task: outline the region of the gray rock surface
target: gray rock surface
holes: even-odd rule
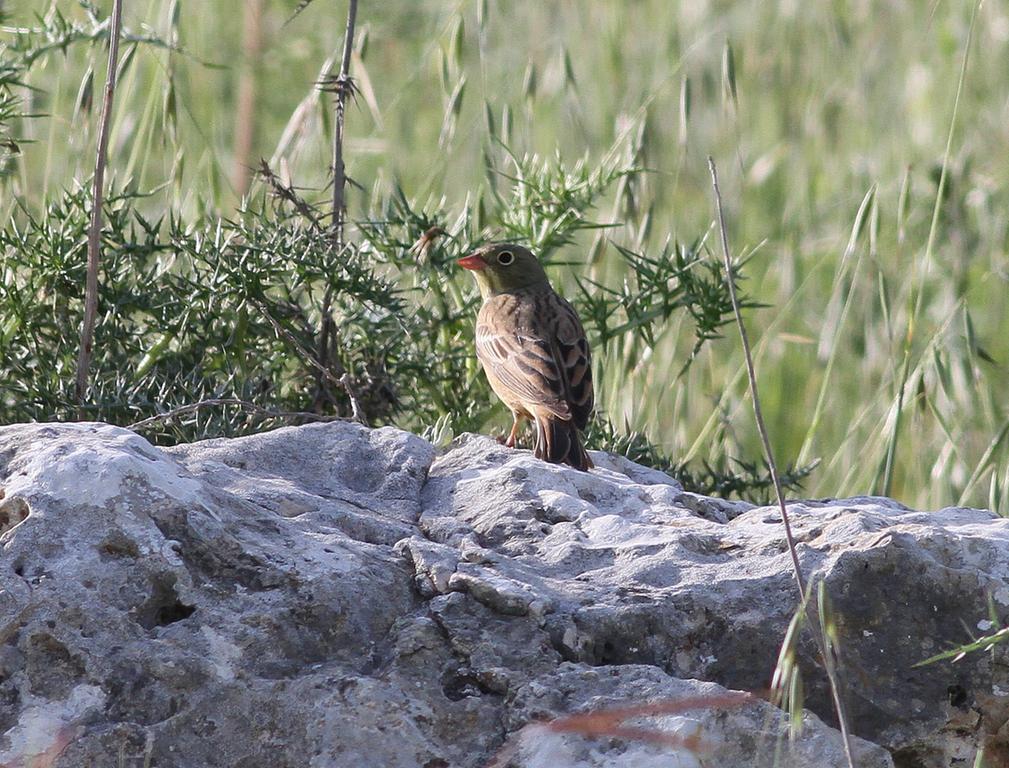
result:
[[[159,450],[129,431],[99,424],[0,427],[0,765],[205,767],[482,766],[824,766],[846,765],[830,705],[809,633],[798,648],[808,706],[800,739],[788,740],[784,714],[761,700],[733,701],[729,690],[761,691],[768,685],[786,627],[796,607],[796,593],[777,510],[689,495],[661,473],[597,452],[591,474],[548,464],[484,438],[465,437],[440,456],[427,442],[401,431],[334,422]],[[857,764],[866,768],[971,765],[980,734],[991,733],[995,751],[1009,684],[1003,650],[921,668],[912,664],[983,631],[991,602],[1000,618],[1009,606],[1009,522],[977,509],[918,513],[884,498],[792,503],[790,510],[806,575],[823,580],[833,601],[847,709],[856,735]],[[596,729],[572,714],[639,707],[623,724]],[[696,699],[720,704],[677,711],[674,703]]]

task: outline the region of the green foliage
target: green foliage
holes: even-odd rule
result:
[[[87,0],[78,0],[78,4],[84,13],[84,19],[80,20],[70,17],[54,3],[44,15],[38,13],[35,17],[36,26],[16,26],[5,46],[5,58],[9,61],[16,61],[21,69],[26,71],[42,58],[52,53],[66,54],[69,48],[82,43],[92,44],[108,42],[109,28],[108,20],[95,4]],[[159,36],[145,33],[140,35],[129,29],[124,29],[122,39],[128,46],[147,45],[170,50],[178,48]],[[124,57],[121,67],[133,57],[131,52]]]
[[[456,212],[414,206],[400,189],[383,204],[380,215],[359,225],[361,240],[337,250],[321,213],[264,166],[261,173],[276,205],[250,205],[235,216],[198,227],[186,226],[174,216],[152,222],[139,211],[140,195],[124,194],[107,201],[93,381],[86,416],[125,425],[178,409],[178,416],[154,423],[153,438],[164,441],[248,433],[281,420],[352,414],[355,404],[369,420],[420,430],[439,424],[453,432],[481,429],[500,407],[475,363],[471,339],[478,297],[456,261],[496,231],[551,252],[580,229],[599,226],[587,218],[590,209],[614,181],[635,171],[623,166],[588,172],[584,160],[569,172],[558,159],[548,164],[533,156],[515,159],[511,190],[483,215],[484,229],[478,229],[472,205]],[[78,297],[84,274],[89,197],[81,190],[1,231],[0,250],[4,254],[0,306],[7,308],[0,338],[7,352],[0,365],[0,422],[70,418],[76,413],[70,390],[83,304]],[[601,350],[620,339],[652,344],[652,326],[683,310],[696,320],[696,348],[715,335],[731,310],[717,262],[703,259],[700,250],[674,246],[653,258],[618,249],[635,274],[634,283],[613,290],[593,280],[583,285],[578,301],[589,332]],[[767,491],[767,479],[745,463],[736,474],[707,466],[698,475],[659,456],[639,434],[620,439],[607,424],[590,436],[590,443],[672,471],[691,489],[725,494]],[[456,234],[437,237],[448,221]],[[202,402],[215,407],[186,410],[187,405]]]
[[[610,226],[585,219],[586,213],[612,184],[639,171],[632,164],[620,162],[618,153],[611,151],[598,163],[592,164],[584,156],[569,170],[558,153],[551,160],[530,155],[519,158],[504,147],[515,170],[513,176],[505,172],[499,174],[513,182],[510,199],[498,199],[498,235],[495,239],[520,241],[527,244],[542,260],[549,262],[558,248],[571,243],[577,231]]]
[[[705,342],[721,337],[720,329],[732,320],[732,306],[720,263],[703,250],[701,241],[697,240],[689,247],[667,242],[659,254],[653,258],[616,245],[629,277],[614,289],[587,278],[578,282],[580,291],[579,308],[603,345],[623,338],[633,331],[649,348],[655,344],[655,326],[662,327],[674,312],[683,309],[694,323],[695,339],[691,353],[684,365],[684,369],[691,363]],[[740,306],[751,308],[759,305],[744,298]]]
[[[1005,513],[1009,336],[1009,169],[998,88],[1009,48],[1005,7],[985,3],[970,24],[975,4],[941,4],[925,16],[898,5],[877,13],[811,1],[799,15],[780,3],[699,6],[688,14],[661,0],[597,5],[589,15],[578,4],[406,4],[392,15],[362,0],[352,74],[360,89],[347,111],[348,209],[364,230],[387,225],[400,246],[391,256],[349,226],[348,237],[403,303],[382,337],[396,348],[352,358],[351,374],[376,423],[387,420],[440,435],[464,428],[503,429],[507,416],[492,402],[469,350],[473,288],[450,261],[473,241],[510,237],[547,246],[552,281],[591,320],[594,345],[600,408],[677,460],[736,473],[730,458],[759,456],[738,344],[731,338],[698,342],[699,329],[720,327],[694,316],[688,295],[717,285],[702,238],[713,217],[706,155],[714,155],[721,171],[732,244],[751,254],[739,284],[772,310],[747,311],[765,414],[776,451],[783,457],[825,458],[805,483],[812,496],[840,496],[881,489],[918,508],[988,504]],[[236,222],[248,230],[266,204],[262,187],[242,204],[243,187],[229,185],[236,165],[256,166],[260,157],[311,201],[325,198],[332,138],[332,100],[316,86],[332,70],[347,5],[263,0],[260,45],[243,53],[243,15],[228,3],[204,3],[196,15],[178,0],[126,5],[124,46],[110,143],[109,176],[113,190],[146,190],[134,206],[168,244],[171,225],[194,236]],[[104,69],[108,3],[71,0],[7,0],[0,48],[0,225],[23,233],[90,176]],[[322,339],[321,305],[302,303],[308,324],[277,312],[292,340],[262,324],[300,373],[299,396],[274,406],[348,413],[347,392],[315,368]],[[409,267],[422,223],[395,224],[397,187],[412,210],[453,234],[429,250],[430,268]],[[252,152],[239,157],[236,127],[241,79],[248,71],[256,94]],[[383,390],[394,369],[430,371],[425,355],[446,349],[415,406],[413,382]],[[641,267],[666,275],[669,287],[642,301]],[[591,180],[632,169],[592,196],[594,212],[578,203]],[[549,225],[568,209],[580,214],[580,225],[558,240]],[[423,313],[440,311],[438,290],[444,290],[448,326],[428,324]],[[168,346],[150,322],[137,348]],[[135,416],[183,402],[156,394]],[[264,418],[246,411],[226,420],[237,430]],[[515,208],[515,180],[523,177],[528,206]],[[256,395],[237,386],[207,387],[199,392]],[[288,202],[285,211],[267,211],[305,230]],[[63,343],[74,347],[77,328],[67,319]],[[163,439],[179,439],[191,427],[174,424]],[[401,328],[425,340],[403,348]],[[67,365],[64,352],[35,366]],[[519,169],[511,155],[538,160]],[[582,167],[556,158],[586,158]],[[655,311],[653,320],[622,330]]]
[[[174,218],[150,222],[137,209],[138,197],[126,194],[107,201],[93,379],[86,409],[88,417],[125,425],[178,405],[231,396],[277,410],[348,410],[345,395],[332,389],[311,362],[317,348],[318,307],[326,290],[332,288],[341,332],[329,342],[327,365],[336,373],[349,369],[357,372],[354,385],[365,407],[378,416],[390,414],[396,404],[388,386],[390,369],[409,371],[414,361],[403,358],[395,341],[402,335],[403,300],[354,247],[334,255],[328,233],[283,210],[270,214],[263,208],[240,211],[238,217],[193,229]],[[0,422],[73,418],[71,391],[83,305],[80,288],[83,283],[89,198],[80,190],[0,232],[0,306],[5,308],[0,337],[5,353],[0,362]],[[171,425],[155,436],[167,440],[242,433],[263,427],[263,414],[239,409],[199,412],[186,422]]]
[[[405,329],[403,343],[410,346],[412,356],[419,361],[426,361],[427,370],[414,381],[401,382],[418,395],[402,423],[412,428],[421,428],[447,416],[457,431],[479,428],[489,417],[493,403],[486,384],[475,363],[472,347],[472,329],[479,298],[459,273],[454,261],[471,250],[476,235],[472,230],[471,212],[465,209],[455,221],[459,236],[424,241],[425,233],[443,226],[447,216],[437,208],[417,210],[399,188],[394,195],[385,201],[378,216],[360,224],[361,235],[370,258],[396,280],[398,288],[411,309],[402,319]]]
[[[20,76],[20,72],[14,67],[0,63],[0,178],[12,172],[11,161],[20,151],[20,141],[11,132],[11,124],[18,119],[23,117],[21,101],[15,90],[23,86]]]
[[[24,75],[26,67],[15,57],[9,56],[5,45],[0,42],[0,180],[12,171],[12,159],[20,153],[20,139],[14,137],[12,124],[24,116],[20,92],[25,88]],[[4,24],[8,18],[0,5],[0,25]]]
[[[12,160],[21,154],[21,146],[26,140],[14,136],[15,124],[44,115],[23,112],[24,93],[31,89],[28,80],[32,68],[55,54],[66,56],[70,48],[95,46],[107,43],[109,36],[109,22],[91,0],[78,0],[77,4],[84,19],[71,18],[53,3],[46,13],[33,13],[33,24],[12,25],[5,28],[6,35],[0,42],[0,180],[12,173]],[[124,28],[122,38],[128,48],[119,63],[120,75],[127,69],[140,46],[171,51],[183,51],[177,45],[155,34],[146,32],[139,34]],[[74,109],[86,113],[91,111],[94,95],[93,91],[94,73],[90,66],[82,79]],[[0,26],[4,26],[11,16],[0,3]]]
[[[706,461],[700,462],[700,467],[672,459],[642,433],[634,431],[626,426],[620,431],[603,415],[598,415],[590,427],[586,440],[592,448],[622,455],[636,462],[665,472],[680,482],[687,491],[730,498],[734,496],[759,503],[770,503],[774,495],[773,483],[767,465],[726,457],[714,465]],[[793,492],[801,490],[803,482],[813,471],[820,461],[801,466],[789,466],[779,475],[783,489]]]

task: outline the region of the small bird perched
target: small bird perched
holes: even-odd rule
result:
[[[587,426],[594,402],[590,351],[581,322],[572,306],[552,289],[542,266],[530,250],[514,244],[496,243],[486,246],[457,261],[460,266],[473,271],[483,299],[476,326],[476,352],[493,390],[512,412],[514,421],[506,445],[513,448],[523,419],[533,419],[536,427],[535,457],[555,463],[565,463],[583,471],[594,466],[581,443],[579,432]]]

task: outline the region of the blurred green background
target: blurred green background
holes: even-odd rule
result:
[[[349,216],[362,219],[397,182],[410,197],[458,206],[495,180],[487,167],[506,143],[513,150],[597,161],[616,143],[634,146],[647,172],[632,186],[617,188],[596,215],[622,226],[585,236],[564,255],[609,282],[621,279],[609,240],[657,252],[668,236],[688,243],[708,232],[714,215],[706,155],[718,161],[734,250],[757,249],[743,270],[745,291],[767,306],[748,312],[764,408],[779,462],[822,460],[804,488],[809,496],[857,495],[885,491],[908,504],[932,508],[959,503],[1005,509],[1009,345],[1007,231],[1009,217],[1009,6],[990,0],[977,10],[972,3],[850,0],[549,2],[360,0],[353,74],[362,90],[348,114]],[[153,192],[144,205],[193,220],[234,211],[250,180],[246,169],[263,157],[291,183],[324,196],[330,161],[331,97],[315,89],[342,45],[347,2],[316,0],[295,17],[296,0],[128,0],[124,23],[128,35],[110,145],[110,183]],[[731,328],[677,379],[691,345],[684,318],[662,329],[653,348],[596,359],[600,404],[618,424],[641,430],[676,460],[759,457],[738,339]],[[33,40],[42,50],[30,71],[27,111],[41,115],[17,127],[25,142],[0,193],[0,216],[14,216],[91,177],[106,47],[62,43],[94,33],[83,4],[69,0],[7,0],[6,45],[56,11],[64,16],[68,37]],[[571,293],[570,267],[558,267],[553,280]],[[148,37],[178,45],[178,50],[128,41]],[[112,2],[94,3],[104,16]]]

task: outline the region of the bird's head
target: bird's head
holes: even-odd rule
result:
[[[494,295],[547,284],[548,280],[544,269],[532,252],[521,246],[509,243],[494,243],[485,246],[458,260],[459,266],[472,270],[484,299]]]

